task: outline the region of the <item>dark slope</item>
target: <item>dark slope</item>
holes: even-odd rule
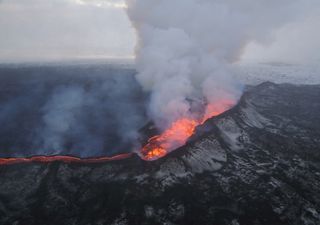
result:
[[[265,83],[255,87],[249,88],[236,107],[198,127],[197,133],[186,146],[155,162],[144,162],[137,156],[124,160],[101,164],[88,164],[84,165],[60,163],[42,164],[23,164],[0,167],[0,224],[17,225],[40,225],[135,224],[139,225],[152,224],[239,225],[287,225],[320,224],[320,86],[308,86],[278,85],[271,83]]]

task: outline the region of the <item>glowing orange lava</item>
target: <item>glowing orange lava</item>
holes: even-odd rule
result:
[[[193,135],[197,126],[202,124],[209,119],[222,113],[233,106],[235,102],[231,100],[221,101],[218,105],[207,105],[204,115],[199,119],[185,118],[181,118],[171,124],[171,126],[162,133],[149,139],[146,145],[140,150],[140,154],[141,158],[148,161],[152,161],[160,158],[165,156],[170,152],[186,144],[187,140]],[[47,163],[59,161],[67,163],[101,163],[110,161],[119,160],[125,159],[131,157],[134,153],[129,153],[125,154],[122,154],[111,157],[89,158],[85,159],[69,156],[38,156],[27,158],[0,158],[0,166],[2,165],[37,162],[40,163]]]
[[[164,156],[171,151],[182,146],[186,144],[187,140],[193,135],[195,130],[197,126],[202,124],[209,119],[222,113],[231,107],[235,102],[226,100],[220,103],[218,107],[215,105],[208,105],[204,114],[202,118],[198,120],[193,119],[189,118],[183,118],[176,121],[167,129],[161,134],[153,137],[149,139],[147,144],[142,148],[141,153],[143,159],[149,161],[156,160]]]
[[[162,157],[168,153],[171,149],[177,148],[185,144],[188,137],[190,137],[194,132],[195,128],[198,124],[196,120],[186,118],[182,118],[173,123],[170,127],[161,134],[153,137],[149,139],[147,144],[142,148],[141,152],[143,159],[148,160],[155,160]]]
[[[132,153],[125,153],[127,154],[122,154],[111,157],[90,158],[82,159],[77,157],[67,156],[36,156],[28,158],[0,158],[0,166],[3,165],[19,164],[24,163],[30,163],[34,162],[39,163],[47,163],[61,161],[59,162],[72,163],[101,163],[105,162],[112,161],[120,160],[128,158],[132,156]]]

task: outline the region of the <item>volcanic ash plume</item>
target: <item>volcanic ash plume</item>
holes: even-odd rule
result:
[[[162,135],[150,139],[148,145],[143,148],[144,155],[151,158],[155,155],[162,155],[184,144],[197,125],[209,118],[222,112],[233,106],[237,101],[241,93],[241,86],[233,78],[230,65],[239,59],[246,44],[252,41],[264,42],[269,40],[271,31],[285,23],[296,6],[292,0],[234,0],[127,0],[129,18],[136,30],[138,41],[136,49],[137,75],[138,80],[146,90],[151,92],[151,99],[149,109],[149,116],[156,124],[159,129],[163,131]]]

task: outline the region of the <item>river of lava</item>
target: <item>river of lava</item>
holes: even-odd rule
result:
[[[172,151],[186,144],[187,140],[193,135],[197,126],[203,124],[207,120],[222,113],[231,107],[235,103],[231,101],[225,101],[218,106],[212,105],[208,105],[204,114],[200,119],[185,118],[181,118],[171,124],[171,126],[159,135],[150,138],[145,146],[140,150],[139,154],[142,159],[147,161],[151,161],[156,160],[163,157]],[[39,163],[47,163],[59,161],[67,163],[102,163],[111,161],[127,159],[133,155],[133,153],[125,153],[127,154],[122,154],[111,157],[89,158],[85,159],[69,156],[36,156],[28,158],[0,158],[0,165],[38,162]]]
[[[187,140],[194,134],[196,127],[202,124],[209,119],[222,113],[231,107],[235,103],[232,101],[227,101],[227,100],[217,106],[213,105],[207,105],[206,110],[204,114],[201,119],[183,118],[179,119],[171,124],[171,126],[162,133],[149,139],[146,145],[142,148],[140,152],[143,159],[148,161],[152,161],[161,158],[170,152],[186,144]]]
[[[132,153],[127,153],[123,154],[120,154],[112,157],[108,157],[88,158],[84,159],[76,157],[70,156],[37,156],[26,158],[0,158],[0,165],[9,165],[13,164],[30,163],[48,163],[55,162],[76,163],[85,163],[83,164],[90,163],[88,164],[97,163],[102,163],[111,161],[122,160],[130,157],[134,154]]]

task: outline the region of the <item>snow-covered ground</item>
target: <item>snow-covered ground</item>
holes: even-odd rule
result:
[[[235,66],[236,76],[239,80],[246,84],[250,84],[255,85],[267,81],[278,83],[306,84],[320,84],[320,65],[298,65],[290,64],[274,63],[272,64],[240,64]]]

